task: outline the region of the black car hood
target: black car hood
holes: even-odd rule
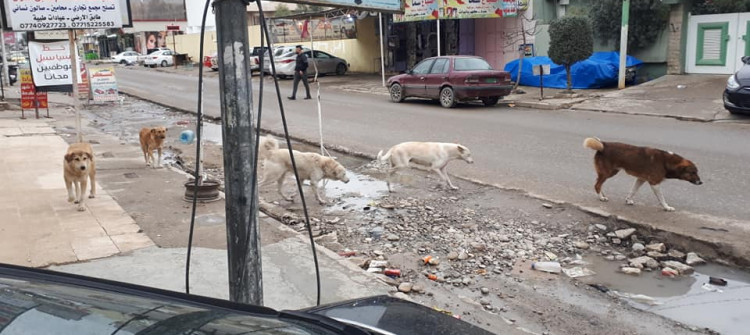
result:
[[[492,335],[493,333],[427,307],[407,301],[387,296],[376,296],[321,306],[308,309],[306,311],[324,316],[355,325],[364,326],[394,334],[425,335],[452,335],[456,334],[469,335]]]
[[[738,81],[741,86],[750,86],[750,64],[744,64],[736,74],[737,81]]]

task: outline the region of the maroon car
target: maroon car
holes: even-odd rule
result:
[[[495,70],[482,57],[468,56],[445,56],[428,58],[420,62],[411,70],[406,73],[389,78],[388,84],[391,100],[395,102],[401,102],[408,97],[415,97],[439,100],[443,107],[452,108],[460,101],[481,100],[485,106],[495,105],[502,97],[508,95],[512,87],[509,73],[502,71]]]

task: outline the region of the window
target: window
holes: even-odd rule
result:
[[[440,58],[435,60],[434,64],[430,72],[432,74],[440,74],[447,73],[449,69],[449,59],[445,58]]]
[[[315,58],[323,59],[327,59],[332,58],[331,55],[328,54],[324,52],[319,51],[315,51]]]
[[[412,71],[413,74],[426,74],[429,72],[430,68],[434,62],[434,59],[428,59],[421,62],[414,67]]]
[[[484,59],[478,58],[456,58],[454,62],[454,71],[469,71],[490,70],[494,70]]]

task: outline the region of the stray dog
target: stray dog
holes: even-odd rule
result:
[[[583,143],[584,147],[592,149],[597,151],[594,158],[595,167],[598,177],[595,185],[595,189],[601,201],[609,201],[601,189],[604,182],[618,173],[622,168],[628,174],[636,178],[631,190],[626,199],[626,204],[634,205],[633,197],[643,183],[648,182],[662,207],[666,211],[674,211],[675,209],[667,204],[659,186],[665,179],[678,179],[687,181],[700,186],[702,182],[698,174],[698,170],[694,163],[674,153],[647,147],[640,147],[622,143],[612,142],[604,142],[595,138],[586,138]]]
[[[89,198],[95,198],[96,192],[96,183],[95,179],[96,171],[93,150],[90,144],[86,143],[76,143],[69,146],[65,155],[63,164],[64,168],[64,178],[68,194],[68,202],[73,202],[78,205],[77,211],[85,211],[84,200],[88,181],[90,178],[91,184],[91,188]],[[73,184],[75,187],[75,194],[73,190]]]
[[[332,158],[309,152],[300,152],[295,150],[293,151],[300,182],[309,180],[311,189],[321,205],[327,203],[319,193],[318,188],[319,182],[324,179],[338,180],[348,184],[349,180],[346,174],[346,170],[342,165]],[[265,175],[261,184],[272,181],[276,181],[278,193],[287,201],[293,201],[293,197],[284,195],[282,191],[282,186],[285,178],[289,173],[293,173],[293,170],[290,157],[287,149],[276,149],[268,152],[267,158],[265,161]]]
[[[390,169],[388,170],[387,183],[389,192],[392,192],[391,185],[391,176],[398,170],[404,168],[408,168],[410,162],[427,167],[439,175],[447,184],[452,189],[459,189],[452,184],[445,169],[449,161],[456,159],[460,159],[465,161],[470,164],[474,162],[469,149],[463,145],[447,143],[423,142],[405,142],[396,145],[391,148],[383,155],[382,150],[378,154],[378,161],[390,161]]]
[[[141,148],[143,152],[145,161],[147,166],[152,166],[153,168],[157,168],[161,167],[162,150],[163,142],[166,137],[167,129],[164,127],[156,127],[154,128],[142,128],[140,132],[140,140]],[[154,163],[153,150],[157,150],[158,154],[158,162]]]

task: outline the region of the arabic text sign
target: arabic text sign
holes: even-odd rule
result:
[[[68,85],[72,85],[72,63],[70,57],[69,42],[67,41],[47,43],[28,42],[31,68],[34,80],[37,87],[53,86]],[[83,74],[83,71],[78,72]]]
[[[394,15],[394,22],[402,22],[443,19],[495,18],[506,17],[513,17],[517,16],[518,8],[517,0],[406,0],[406,7],[403,15]]]
[[[107,68],[102,68],[90,69],[91,77],[90,75],[90,80],[92,95],[94,101],[118,101],[118,91],[114,68],[109,67]]]
[[[68,0],[64,1],[54,0],[4,0],[6,11],[9,15],[13,29],[30,31],[37,30],[70,29],[99,29],[118,28],[122,27],[121,3],[117,0]]]
[[[48,101],[47,92],[37,92],[32,79],[31,70],[27,68],[18,69],[21,80],[21,105],[22,109],[32,109],[36,107],[41,108],[48,108]]]
[[[357,9],[396,13],[401,13],[404,11],[400,0],[279,0],[280,2],[301,3],[331,7],[357,8]]]

